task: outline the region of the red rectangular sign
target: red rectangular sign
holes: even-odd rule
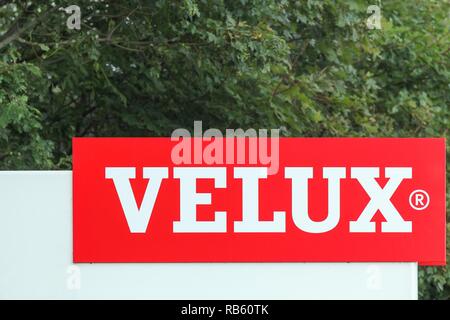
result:
[[[446,260],[446,159],[445,140],[438,138],[232,138],[184,138],[173,141],[169,138],[73,138],[73,218],[74,262],[418,262],[424,265],[444,265]]]

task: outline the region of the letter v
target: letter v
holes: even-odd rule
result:
[[[140,208],[138,208],[134,194],[131,186],[130,179],[136,179],[136,168],[132,167],[105,167],[105,178],[113,180],[119,199],[131,233],[145,233],[149,222],[160,187],[161,183],[164,178],[168,178],[168,168],[164,167],[155,168],[157,167],[143,167],[143,178],[149,180]]]

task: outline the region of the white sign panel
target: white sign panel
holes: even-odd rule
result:
[[[216,299],[417,299],[417,264],[413,263],[162,263],[140,264],[72,264],[72,175],[70,171],[17,172],[0,172],[0,299]]]

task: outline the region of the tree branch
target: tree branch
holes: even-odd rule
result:
[[[0,7],[1,7],[8,4],[12,3],[12,0],[0,0]]]
[[[25,32],[32,28],[37,24],[43,20],[52,12],[56,9],[56,7],[49,10],[44,10],[44,13],[38,17],[27,22],[22,26],[20,21],[28,18],[33,15],[32,5],[26,9],[26,13],[22,17],[18,17],[16,22],[12,25],[8,31],[0,37],[0,51],[12,42],[16,40]]]

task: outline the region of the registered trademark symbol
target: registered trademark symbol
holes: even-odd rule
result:
[[[430,202],[430,198],[427,192],[419,189],[412,192],[409,197],[409,203],[412,208],[416,210],[423,210],[427,208]]]

